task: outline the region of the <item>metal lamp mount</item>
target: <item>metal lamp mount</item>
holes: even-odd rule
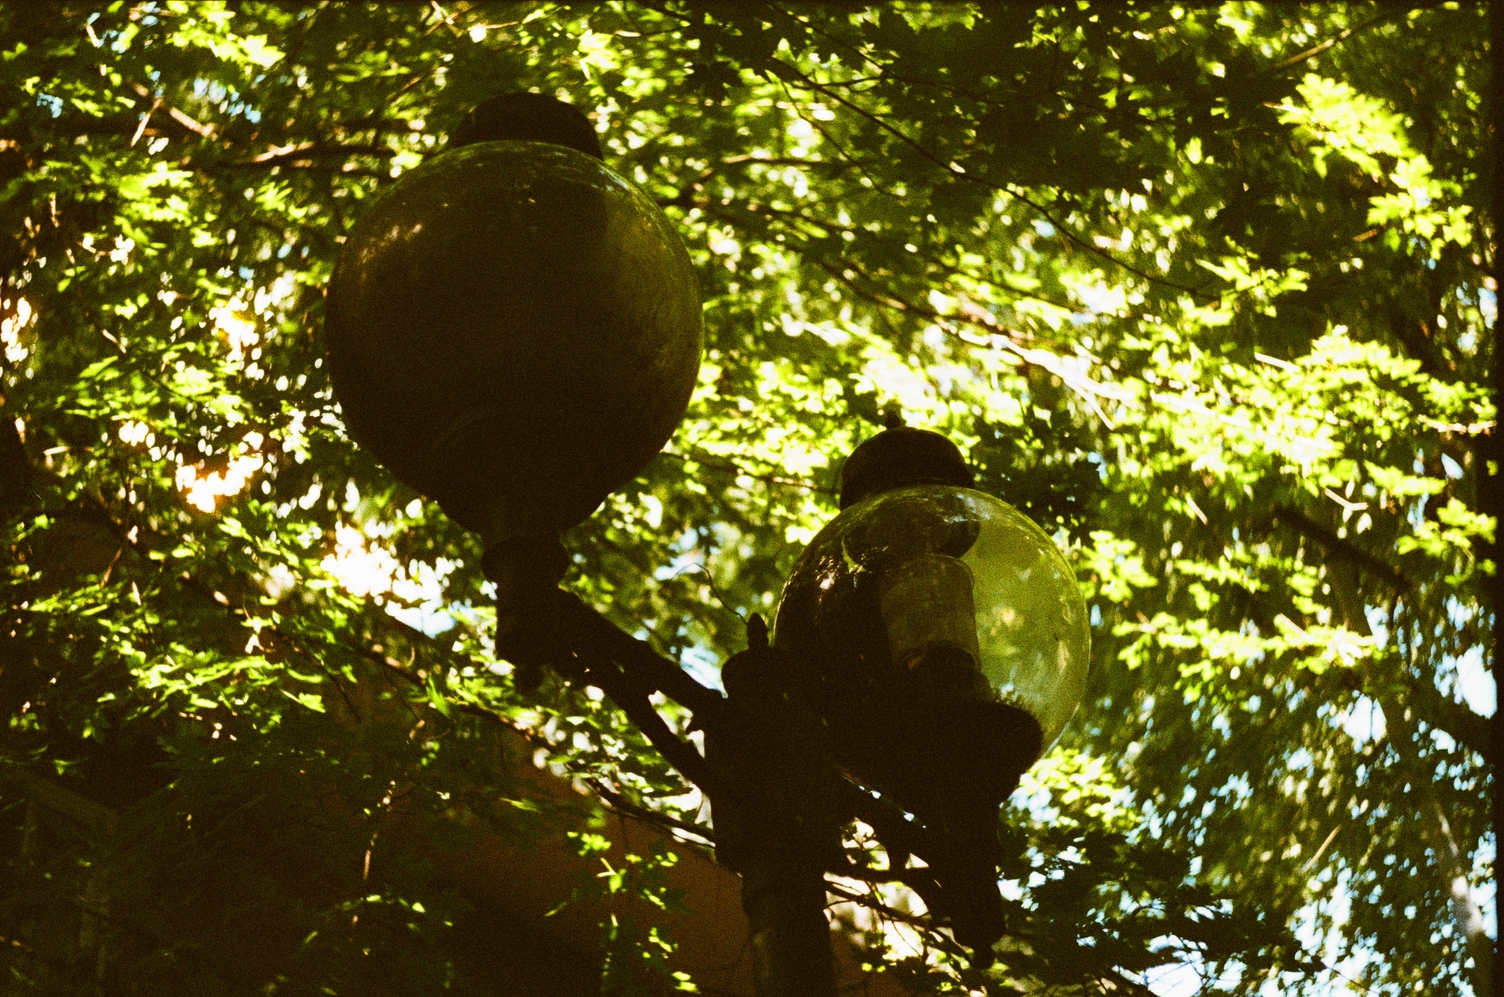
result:
[[[680,774],[710,799],[717,858],[743,878],[758,997],[829,997],[835,993],[825,874],[907,884],[983,965],[1004,928],[997,884],[996,810],[1023,769],[985,772],[963,759],[932,813],[917,815],[853,780],[832,749],[832,735],[794,679],[801,663],[771,643],[761,617],[747,621],[748,648],[725,662],[723,697],[559,587],[568,563],[558,532],[580,521],[655,454],[684,413],[700,356],[699,304],[693,269],[663,213],[634,186],[604,166],[594,129],[580,111],[544,95],[514,94],[485,103],[465,118],[445,155],[400,179],[353,229],[331,283],[326,325],[331,375],[352,435],[402,478],[487,541],[483,569],[497,585],[497,654],[510,660],[524,689],[550,668],[571,684],[601,688]],[[857,448],[843,469],[841,507],[916,483],[971,487],[972,476],[956,447],[941,435],[905,426],[893,415],[886,429]],[[854,864],[842,849],[841,829],[856,819],[871,827],[890,858],[887,869]],[[706,734],[704,756],[668,726],[651,703],[656,692],[678,702]],[[595,358],[556,342],[584,328]],[[517,374],[518,363],[551,348],[537,373]],[[496,193],[497,184],[533,183],[510,201]],[[533,254],[516,249],[516,234],[543,240]],[[600,276],[590,256],[620,270]],[[552,197],[548,215],[533,204]]]

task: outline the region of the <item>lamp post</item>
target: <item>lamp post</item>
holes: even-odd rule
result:
[[[351,230],[330,284],[326,323],[331,376],[351,433],[401,478],[486,542],[483,568],[497,586],[497,654],[515,663],[519,685],[535,683],[545,667],[606,692],[671,764],[710,799],[718,860],[741,876],[759,997],[822,997],[835,993],[824,876],[833,873],[908,883],[983,965],[1005,929],[996,878],[998,809],[1021,775],[1059,734],[1082,695],[1089,633],[1074,577],[1051,540],[1013,508],[977,490],[959,450],[941,435],[891,422],[852,454],[842,470],[842,512],[808,545],[783,589],[771,635],[759,616],[748,623],[748,648],[724,664],[722,697],[558,587],[568,560],[557,537],[642,469],[682,420],[699,366],[700,304],[689,258],[661,209],[603,162],[592,126],[576,109],[550,98],[522,93],[495,99],[473,111],[445,153],[395,182]],[[872,827],[890,858],[886,870],[858,869],[843,854],[841,828],[856,818]],[[650,703],[657,691],[687,707],[706,734],[704,756],[674,733]]]

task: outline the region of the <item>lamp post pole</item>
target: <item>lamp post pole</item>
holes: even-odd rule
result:
[[[666,760],[711,800],[716,859],[742,879],[742,904],[748,920],[755,993],[760,997],[828,997],[835,992],[834,966],[826,908],[825,874],[847,864],[841,847],[840,826],[856,814],[842,814],[841,803],[862,795],[842,780],[822,747],[814,719],[784,693],[787,661],[768,645],[766,627],[756,615],[748,626],[749,648],[729,660],[723,672],[727,696],[703,686],[642,641],[625,634],[571,594],[557,593],[559,629],[549,664],[570,681],[599,687],[630,718]],[[690,709],[706,736],[704,757],[669,728],[650,703],[653,692],[662,692]],[[902,813],[871,798],[869,810],[886,810],[876,822],[896,826],[906,823]]]
[[[756,997],[832,997],[836,984],[827,909],[826,873],[901,882],[916,890],[932,911],[946,913],[952,893],[996,890],[995,878],[985,872],[981,882],[941,884],[933,871],[946,868],[944,844],[934,831],[914,821],[893,803],[867,792],[840,775],[825,746],[819,722],[789,689],[790,659],[768,644],[766,626],[758,615],[748,622],[748,648],[728,660],[722,671],[727,695],[703,686],[640,639],[629,636],[570,593],[557,593],[558,642],[547,659],[568,681],[600,688],[633,722],[667,761],[710,799],[716,859],[741,877]],[[873,827],[889,856],[901,857],[896,868],[874,870],[853,866],[842,850],[841,827],[856,818]],[[649,699],[659,691],[690,709],[706,737],[703,757],[664,722]],[[913,854],[924,860],[928,868],[906,868],[902,858]],[[991,962],[990,950],[982,947],[973,958],[983,964]]]
[[[643,468],[682,420],[696,379],[701,337],[698,286],[686,252],[660,208],[604,163],[593,128],[579,111],[543,95],[516,93],[480,105],[455,134],[450,151],[398,180],[351,230],[330,284],[326,316],[330,372],[351,433],[393,472],[487,542],[482,568],[497,587],[497,655],[512,662],[524,690],[550,669],[571,683],[599,687],[710,804],[717,860],[741,876],[757,997],[831,997],[836,992],[825,875],[905,883],[983,966],[1006,928],[996,881],[998,809],[1023,772],[1063,727],[1085,681],[1085,611],[1067,566],[1046,536],[1011,508],[977,491],[960,452],[945,437],[893,423],[854,452],[842,471],[842,512],[810,544],[783,591],[772,637],[760,616],[747,625],[748,646],[723,666],[723,697],[557,586],[569,561],[557,537]],[[857,818],[872,828],[890,858],[887,870],[857,865],[844,853],[842,828]],[[705,734],[704,756],[673,730],[652,705],[657,692],[687,708]]]

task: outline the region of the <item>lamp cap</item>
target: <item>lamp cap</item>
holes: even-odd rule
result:
[[[473,108],[451,136],[448,145],[451,149],[477,142],[507,140],[547,142],[572,148],[598,159],[604,159],[600,141],[591,122],[579,108],[546,94],[527,92],[499,94]]]
[[[841,470],[840,508],[844,509],[872,495],[898,488],[924,484],[942,484],[969,488],[974,486],[975,480],[958,447],[942,434],[904,425],[897,412],[889,412],[885,418],[886,429],[860,444],[847,459]]]

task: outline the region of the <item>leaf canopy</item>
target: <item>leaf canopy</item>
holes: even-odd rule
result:
[[[446,814],[524,840],[554,832],[552,809],[529,794],[515,735],[627,805],[694,822],[702,803],[609,702],[556,681],[524,694],[488,647],[493,617],[476,541],[349,442],[322,363],[321,297],[346,230],[390,180],[434,157],[469,108],[502,90],[552,92],[591,112],[611,163],[661,203],[679,226],[703,283],[707,349],[691,411],[667,451],[568,538],[571,589],[707,681],[742,642],[745,615],[769,612],[797,551],[833,513],[840,460],[893,408],[960,443],[980,482],[1052,531],[1074,564],[1093,619],[1093,666],[1086,703],[1003,815],[1009,931],[991,971],[974,970],[902,887],[839,883],[842,917],[880,963],[917,991],[1188,992],[1479,992],[1491,912],[1485,583],[1495,522],[1480,510],[1481,444],[1497,416],[1485,386],[1496,307],[1482,109],[1489,74],[1484,5],[881,4],[237,4],[162,2],[0,7],[0,340],[1,591],[0,932],[8,992],[479,992],[465,955],[474,899],[435,875],[418,847],[378,841],[390,812]],[[668,938],[611,922],[604,982],[623,991],[675,978]],[[664,902],[659,851],[602,886]],[[877,846],[855,825],[847,847],[865,862]]]

